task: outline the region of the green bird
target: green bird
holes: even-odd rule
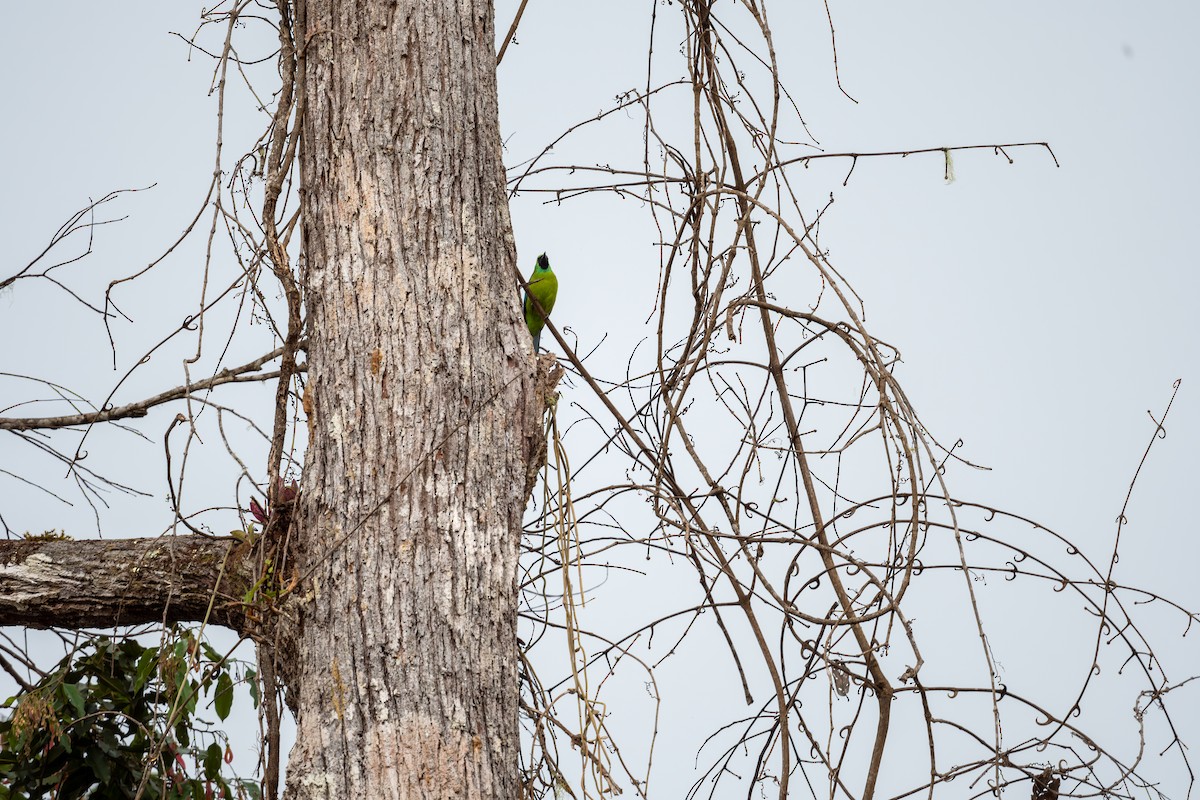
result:
[[[535,353],[540,352],[540,336],[546,320],[554,306],[558,288],[558,280],[551,268],[547,255],[543,253],[537,258],[535,267],[527,282],[529,286],[525,293],[523,307],[526,324],[533,338]]]

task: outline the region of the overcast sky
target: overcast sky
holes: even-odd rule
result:
[[[1198,473],[1194,455],[1200,448],[1200,324],[1196,250],[1200,66],[1200,6],[1189,2],[1013,2],[1000,7],[952,2],[832,2],[842,84],[856,104],[837,91],[823,3],[777,1],[770,7],[781,68],[813,137],[825,152],[874,151],[1031,141],[1049,142],[1060,166],[1039,148],[1009,149],[1015,164],[984,150],[956,154],[949,184],[939,154],[860,162],[844,188],[846,163],[796,173],[815,204],[837,192],[820,234],[832,260],[864,299],[871,330],[904,353],[898,375],[927,426],[943,441],[965,440],[965,456],[992,471],[955,473],[957,492],[1038,519],[1105,559],[1127,486],[1164,406],[1177,378],[1183,381],[1163,438],[1144,467],[1131,507],[1119,575],[1196,609],[1197,524],[1189,508]],[[214,101],[208,94],[212,66],[169,32],[191,33],[199,10],[185,3],[128,2],[117,7],[77,3],[24,3],[7,10],[0,55],[4,73],[0,237],[7,245],[0,279],[24,267],[70,213],[113,189],[156,186],[113,207],[129,219],[98,233],[94,254],[71,274],[87,299],[95,301],[111,278],[138,270],[168,245],[194,217],[213,167]],[[502,121],[510,166],[530,158],[566,127],[611,105],[616,95],[645,85],[650,3],[532,2],[500,70]],[[609,336],[597,357],[619,369],[651,311],[659,261],[649,230],[628,223],[638,209],[615,200],[545,205],[537,195],[519,195],[512,206],[521,263],[551,252],[561,286],[554,319],[577,335],[583,352]],[[42,283],[0,293],[0,372],[35,374],[68,386],[98,403],[144,351],[144,333],[123,339],[115,373],[104,328],[61,291]],[[156,534],[166,525],[160,425],[127,467],[150,499],[115,503],[100,519],[105,537]],[[194,294],[203,233],[163,266],[161,277],[123,295],[124,310],[159,336],[180,321],[174,290]],[[86,505],[67,507],[0,474],[0,513],[16,531],[58,528],[84,536],[97,528]],[[640,148],[637,116],[573,145],[582,163],[608,163]],[[695,740],[677,729],[679,762],[655,761],[664,797],[690,785]],[[61,469],[37,462],[10,437],[0,437],[0,469],[59,480]],[[1193,636],[1180,642],[1181,627],[1162,626],[1162,655],[1181,677],[1200,662]],[[162,372],[144,372],[113,400],[124,403],[179,382],[179,359],[165,358]],[[232,149],[263,125],[253,110],[228,119]],[[684,74],[672,41],[659,41],[657,79]],[[0,407],[31,396],[27,386],[0,381]],[[1177,762],[1163,767],[1172,797],[1184,795]],[[498,2],[497,28],[506,28],[517,2]]]

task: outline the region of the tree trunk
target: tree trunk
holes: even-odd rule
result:
[[[302,581],[291,611],[299,623],[280,652],[298,655],[281,669],[298,716],[297,741],[288,765],[287,796],[296,798],[516,798],[517,794],[516,568],[527,462],[542,431],[532,384],[534,361],[517,313],[513,245],[500,156],[491,1],[352,3],[341,0],[302,0],[296,4],[305,82],[301,170],[311,432],[298,508],[297,546]]]

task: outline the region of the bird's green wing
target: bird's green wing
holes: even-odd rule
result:
[[[527,326],[534,339],[536,352],[540,343],[540,335],[545,323],[555,304],[558,287],[557,277],[550,268],[535,268],[528,281],[529,287],[525,295],[523,307],[524,315]]]

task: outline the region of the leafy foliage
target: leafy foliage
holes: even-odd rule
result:
[[[12,709],[0,723],[0,800],[22,800],[86,798],[90,800],[204,798],[259,798],[259,787],[253,782],[222,774],[233,758],[225,736],[195,716],[204,695],[220,720],[228,718],[236,688],[231,663],[188,631],[177,630],[159,646],[147,647],[133,640],[98,637],[87,642],[28,691],[15,695],[0,707]]]

